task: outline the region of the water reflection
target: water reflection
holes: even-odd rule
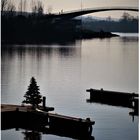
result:
[[[3,45],[1,49],[2,49],[2,58],[6,57],[8,54],[8,57],[12,57],[16,55],[16,54],[22,59],[26,54],[27,52],[27,54],[32,56],[37,55],[37,58],[41,58],[43,54],[45,54],[49,56],[52,56],[53,54],[57,54],[61,56],[67,57],[72,56],[76,56],[77,54],[77,47],[73,46],[69,46],[65,47],[61,46],[62,47],[48,46],[50,47],[46,46],[43,45],[43,46],[30,45],[27,47],[21,45],[19,46],[13,45],[7,46],[9,45]],[[80,47],[80,41],[78,46]]]
[[[34,128],[32,129],[20,128],[16,128],[15,131],[20,134],[22,135],[21,140],[23,139],[24,140],[44,140],[44,136],[46,138],[50,136],[50,135],[54,135],[54,140],[56,139],[60,139],[62,138],[70,140],[70,139],[81,140],[95,140],[95,138],[96,137],[87,135],[81,134],[81,135],[74,133],[76,134],[72,134],[69,129],[69,132],[62,132],[58,130],[58,131],[51,130],[47,128],[42,128],[38,129],[38,130]],[[6,131],[7,130],[2,130],[2,132]],[[12,128],[11,130],[13,130]],[[8,130],[9,132],[9,129]]]
[[[25,130],[26,131],[21,133],[24,135],[24,140],[42,140],[42,134],[39,132],[35,131]],[[94,140],[96,139],[92,136],[88,138],[88,137],[83,138],[85,137],[81,138],[83,137],[79,138],[75,138],[78,140]],[[64,137],[64,136],[63,135],[63,137]]]
[[[138,92],[138,43],[137,38],[129,41],[116,37],[117,38],[105,39],[84,40],[81,42],[76,42],[76,44],[63,45],[16,45],[2,46],[2,66],[1,70],[2,74],[2,92],[1,96],[3,104],[4,103],[21,104],[25,92],[26,92],[30,77],[35,76],[37,80],[43,95],[47,97],[47,105],[55,107],[55,112],[61,114],[84,118],[89,117],[96,122],[94,127],[92,136],[100,140],[122,140],[126,139],[129,140],[138,140],[138,130],[137,126],[138,122],[138,117],[136,117],[133,124],[128,114],[131,110],[127,108],[116,107],[97,104],[88,104],[84,101],[89,97],[84,91],[88,88],[103,88],[111,90],[131,92]],[[7,133],[11,136],[13,131],[6,131],[7,132],[3,132],[5,139]],[[63,139],[63,137],[59,138],[54,135],[48,139]],[[41,133],[44,140],[49,134],[44,135]],[[11,138],[8,138],[3,140],[8,140]],[[18,140],[18,138],[14,138],[14,140]],[[13,135],[18,135],[18,132]]]
[[[91,104],[92,103],[96,105],[97,104],[103,105],[104,107],[104,105],[113,106],[124,108],[129,108],[129,112],[127,114],[131,116],[131,117],[133,123],[135,121],[135,117],[139,116],[139,109],[138,108],[134,108],[123,106],[118,103],[118,104],[111,101],[112,102],[108,101],[104,101],[97,99],[99,100],[95,99],[96,100],[89,98],[91,99],[86,99],[86,102]]]
[[[42,140],[41,135],[42,134],[36,131],[34,131],[24,130],[26,131],[21,133],[24,134],[24,140]]]
[[[137,42],[138,40],[138,38],[136,37],[123,37],[121,38],[124,43],[127,42],[127,43],[129,42],[133,43],[131,42]]]

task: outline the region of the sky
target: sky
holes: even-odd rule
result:
[[[53,12],[57,11],[57,12],[61,10],[62,8],[63,10],[64,11],[68,11],[72,10],[81,9],[81,4],[83,9],[86,8],[102,7],[119,6],[138,7],[138,0],[45,0],[47,5],[51,6],[52,8],[52,12],[55,11]],[[109,17],[107,16],[117,17],[115,18],[122,16],[122,15],[124,11],[118,12],[120,11],[114,11],[116,12],[111,11],[109,12],[102,12],[91,14],[91,15],[99,17]],[[139,13],[133,12],[129,12],[134,15],[138,14]]]
[[[52,10],[49,10],[53,13],[57,13],[61,11],[62,9],[65,13],[65,11],[77,10],[82,8],[82,9],[86,8],[90,8],[105,7],[118,6],[138,7],[139,3],[138,0],[41,0],[44,6],[44,11],[47,12],[49,8],[50,9]],[[112,11],[108,12],[102,12],[91,14],[89,15],[100,17],[106,17],[110,16],[116,18],[117,18],[121,17],[124,12],[125,11]],[[136,12],[128,12],[132,15],[136,16],[139,14]],[[30,6],[32,1],[36,1],[38,0],[26,0],[29,4],[29,1],[30,1]],[[22,0],[14,0],[15,2],[16,3],[17,3]],[[29,10],[29,5],[28,8]]]

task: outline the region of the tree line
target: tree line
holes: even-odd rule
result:
[[[1,0],[1,14],[4,15],[8,13],[12,13],[14,14],[16,12],[23,13],[29,11],[31,11],[31,13],[36,14],[43,14],[44,12],[44,5],[42,1],[40,0],[33,0],[30,2],[30,6],[29,7],[29,2],[26,1],[28,0],[20,0],[19,3],[15,4],[13,0]],[[47,10],[49,14],[50,13],[52,12],[52,7],[50,6],[49,5]]]
[[[109,32],[138,32],[138,20],[139,22],[138,16],[136,17],[133,16],[128,13],[124,12],[120,19],[116,20],[115,20],[110,17],[105,18],[107,19],[102,19],[96,20],[98,19],[93,19],[92,17],[88,17],[88,18],[83,20],[83,28],[85,28],[89,30],[97,31],[101,31],[101,30]]]

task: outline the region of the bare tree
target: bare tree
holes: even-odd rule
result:
[[[50,14],[51,14],[53,9],[51,5],[49,5],[47,10],[49,15]]]
[[[8,1],[9,0],[1,0],[1,10],[2,14],[4,10],[5,12],[7,7]]]
[[[34,0],[32,0],[31,4],[32,12],[33,14],[37,14],[37,6]]]
[[[35,4],[32,8],[33,15],[34,14],[38,13],[37,12],[37,6]]]
[[[18,7],[18,8],[22,15],[23,9],[23,0],[20,0]]]
[[[38,10],[37,8],[38,12],[39,15],[43,14],[43,5],[41,1],[38,1],[37,6]]]
[[[7,4],[7,11],[11,12],[16,11],[16,8],[14,4],[10,2]]]
[[[23,11],[26,12],[26,5],[27,7],[26,3],[27,4],[26,1],[27,0],[24,0],[23,3]]]
[[[12,0],[1,0],[1,11],[3,16],[3,14],[9,16],[7,15],[10,15],[8,14],[13,15],[14,11],[16,11],[16,8],[13,2],[10,1]],[[5,14],[4,13],[4,11],[6,11]]]
[[[36,14],[42,15],[44,11],[43,9],[43,5],[41,1],[37,1],[37,2],[36,4],[34,0],[32,3],[33,4],[32,7],[32,11],[35,15]]]
[[[124,12],[122,16],[122,20],[130,20],[131,19],[131,15],[128,13]]]

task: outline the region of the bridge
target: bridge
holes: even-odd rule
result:
[[[117,10],[121,11],[119,10],[131,11],[138,12],[139,10],[138,8],[134,7],[108,7],[104,8],[106,7],[103,7],[99,8],[91,8],[85,9],[81,10],[83,9],[72,11],[66,12],[62,12],[58,14],[54,14],[50,15],[50,17],[64,19],[70,19],[80,16],[92,13],[100,12],[107,11],[119,11]]]

